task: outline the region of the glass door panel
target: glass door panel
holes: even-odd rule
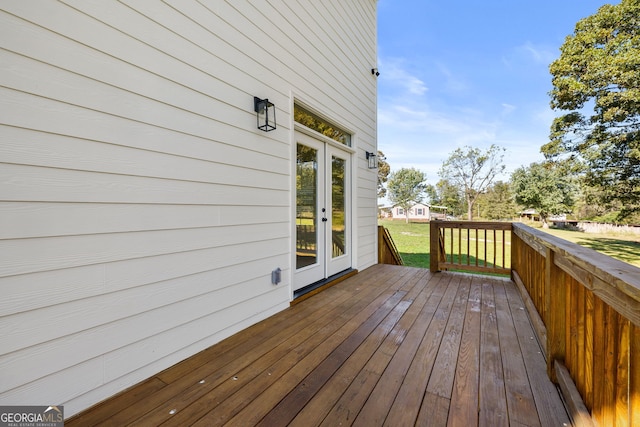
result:
[[[327,277],[347,269],[351,267],[351,254],[350,205],[351,201],[350,188],[350,179],[349,154],[329,144],[326,148],[327,152],[327,167],[331,169],[327,173],[331,180],[327,184],[328,204],[330,215],[326,238],[329,243],[327,249]]]
[[[345,178],[346,164],[344,159],[332,156],[331,164],[332,168],[331,199],[331,232],[332,250],[331,257],[334,258],[344,255],[346,252],[345,244],[346,226],[345,222],[346,210]]]
[[[318,220],[317,216],[318,206],[317,193],[318,195],[318,150],[301,144],[297,144],[296,183],[296,269],[300,269],[318,262],[318,233],[317,226]]]
[[[294,291],[305,286],[323,279],[326,273],[325,250],[326,219],[325,212],[325,157],[324,144],[303,134],[296,134],[297,143],[296,154],[296,231],[295,248],[296,254],[295,261],[296,267],[294,279]]]

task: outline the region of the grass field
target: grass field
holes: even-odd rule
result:
[[[586,233],[579,231],[574,231],[559,229],[541,229],[539,229],[553,235],[594,250],[638,267],[640,267],[640,236],[629,234],[598,234]]]
[[[553,235],[592,249],[640,268],[640,238],[636,235],[604,234],[590,234],[582,232],[556,229],[541,230]],[[429,244],[430,232],[428,223],[407,223],[403,221],[381,220],[378,223],[388,229],[401,255],[405,265],[424,268],[429,268],[430,257],[429,250]]]
[[[403,260],[405,265],[414,267],[429,268],[430,258],[429,252],[430,238],[430,231],[428,223],[406,223],[403,221],[383,220],[379,220],[379,225],[386,227],[389,231]]]

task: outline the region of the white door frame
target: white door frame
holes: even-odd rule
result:
[[[337,142],[303,126],[296,124],[294,132],[293,146],[293,215],[292,264],[292,292],[329,277],[352,266],[352,237],[353,231],[351,186],[353,149]],[[297,217],[296,180],[297,174],[296,167],[298,142],[319,151],[317,181],[317,203],[315,215],[317,227],[316,234],[318,245],[316,253],[317,262],[297,270]],[[333,257],[333,247],[332,212],[330,208],[332,204],[332,187],[331,164],[333,156],[344,160],[345,173],[344,180],[344,199],[345,216],[344,221],[345,227],[344,240],[345,254]],[[326,221],[321,220],[326,217]]]

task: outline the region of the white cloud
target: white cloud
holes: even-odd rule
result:
[[[506,148],[504,159],[507,170],[499,179],[506,181],[517,167],[544,160],[539,148],[548,140],[549,122],[545,119],[546,112],[541,108],[529,117],[530,122],[520,122],[516,125],[511,116],[503,121],[499,118],[499,111],[512,112],[517,108],[510,104],[496,104],[496,114],[486,111],[480,111],[468,108],[443,109],[436,111],[425,105],[418,107],[399,104],[379,105],[379,148],[384,152],[393,171],[406,167],[414,167],[426,172],[428,183],[435,184],[439,179],[438,172],[442,164],[456,148],[468,146],[486,149],[492,144]]]
[[[461,92],[467,89],[467,84],[461,79],[455,76],[453,72],[446,66],[442,63],[438,62],[437,65],[438,70],[440,71],[445,78],[445,85],[448,90],[455,92]]]
[[[503,55],[501,59],[502,64],[508,69],[518,69],[530,67],[533,65],[535,68],[542,67],[545,69],[557,58],[557,51],[546,46],[535,44],[529,41],[528,41],[520,45],[514,47],[508,52]]]
[[[529,41],[528,41],[522,45],[517,47],[517,51],[522,52],[527,56],[532,59],[534,62],[546,65],[550,64],[554,60],[556,55],[552,52],[546,48],[542,46],[538,46]]]
[[[539,107],[534,113],[532,117],[538,123],[542,126],[545,126],[548,130],[551,125],[554,119],[555,118],[561,115],[561,114],[552,110],[548,105],[544,105]]]
[[[420,108],[396,103],[386,106],[380,103],[378,112],[379,128],[379,147],[386,155],[393,171],[405,167],[415,167],[427,173],[429,183],[435,183],[439,179],[437,173],[443,162],[456,148],[467,146],[486,148],[496,141],[499,122],[485,120],[480,112],[471,109],[461,110],[435,111],[424,105]]]
[[[504,158],[510,173],[517,166],[528,164],[539,159],[537,154],[548,133],[548,123],[540,123],[544,118],[525,113],[533,111],[525,105],[486,99],[479,104],[474,97],[460,96],[462,92],[456,92],[452,98],[446,98],[451,92],[467,90],[464,86],[444,64],[438,64],[436,70],[449,81],[428,96],[426,83],[405,69],[403,60],[382,61],[381,72],[385,79],[379,81],[378,114],[378,148],[383,151],[393,171],[406,167],[415,167],[426,173],[428,182],[434,185],[439,179],[438,172],[442,164],[455,149],[466,146],[486,149],[492,144],[507,148]],[[507,174],[500,179],[509,180]]]
[[[414,95],[422,96],[428,89],[425,83],[420,79],[403,68],[403,60],[393,59],[388,61],[380,61],[381,74],[381,78],[393,86],[403,88],[405,92]]]
[[[502,57],[502,62],[507,68],[520,67],[529,65],[532,63],[538,66],[544,66],[545,68],[556,59],[557,55],[555,51],[543,45],[537,45],[529,41],[514,47],[507,55]]]
[[[513,105],[506,103],[502,103],[502,115],[508,115],[518,108],[517,107]]]

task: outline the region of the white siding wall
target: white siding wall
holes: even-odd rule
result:
[[[0,0],[0,301],[0,404],[64,404],[69,416],[288,306],[291,294],[291,243],[292,95],[354,132],[354,175],[355,267],[362,269],[375,263],[376,171],[366,170],[365,151],[376,151],[376,84],[369,70],[376,65],[376,0],[254,0],[121,0]],[[278,130],[267,133],[256,130],[253,96],[268,97],[277,106]],[[271,285],[269,272],[277,267],[284,269],[283,284]]]

